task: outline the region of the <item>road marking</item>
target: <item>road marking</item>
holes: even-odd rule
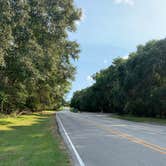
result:
[[[85,119],[78,117],[76,117],[82,120],[90,123],[91,124],[92,124],[98,128],[102,129],[120,137],[128,140],[128,141],[136,143],[144,146],[145,147],[149,148],[160,153],[161,154],[166,154],[166,148],[162,147],[159,146],[148,142],[144,140],[133,136],[123,132],[121,132],[110,127],[108,128],[107,126],[96,123],[96,122]]]
[[[116,125],[118,124],[114,125],[110,125],[110,126],[115,127],[125,127],[129,125],[122,124]]]
[[[79,154],[76,149],[71,140],[68,134],[65,129],[61,120],[58,116],[56,116],[65,134],[72,148],[72,150],[73,150],[80,165],[81,166],[85,166],[85,165]]]
[[[149,143],[149,142],[143,140],[132,136],[125,133],[121,132],[117,130],[115,130],[111,128],[107,128],[104,126],[100,125],[96,125],[96,127],[103,129],[112,133],[113,134],[126,139],[131,142],[132,142],[143,145],[144,146],[154,150],[162,154],[166,154],[166,148],[161,147],[157,145]]]

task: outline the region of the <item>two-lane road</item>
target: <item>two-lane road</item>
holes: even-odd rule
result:
[[[63,111],[57,114],[58,123],[61,129],[60,130],[70,149],[72,153],[73,158],[75,158],[75,165],[96,166],[166,166],[166,126],[155,125],[151,124],[139,123],[131,122],[123,120],[111,118],[110,115],[105,114],[87,113],[72,113],[68,111]]]

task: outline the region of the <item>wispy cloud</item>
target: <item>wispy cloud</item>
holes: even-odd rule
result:
[[[82,21],[83,23],[86,18],[85,10],[83,8],[82,10],[82,14],[80,20],[76,21],[75,22],[75,23],[78,27],[81,23]]]
[[[105,59],[104,62],[104,64],[108,64],[108,60]]]
[[[93,79],[90,75],[86,77],[86,81],[87,81],[89,85],[91,85],[95,82],[94,81]]]
[[[126,55],[122,57],[124,59],[128,59],[129,57],[130,56]]]
[[[82,8],[82,14],[80,20],[83,21],[86,19],[86,14],[84,13],[86,13],[84,8],[83,10]]]
[[[126,4],[132,6],[135,4],[134,0],[115,0],[113,1],[117,4]]]

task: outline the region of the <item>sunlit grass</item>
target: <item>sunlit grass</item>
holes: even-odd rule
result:
[[[13,128],[11,127],[16,126],[30,126],[36,123],[37,123],[38,118],[37,118],[35,114],[31,115],[25,116],[21,116],[16,118],[11,117],[1,118],[0,121],[0,130],[13,130]]]
[[[0,166],[47,166],[51,165],[64,166],[71,165],[67,154],[64,150],[64,147],[59,136],[56,131],[56,125],[54,117],[52,113],[48,111],[43,113],[35,113],[31,115],[24,115],[17,117],[6,117],[0,118]]]

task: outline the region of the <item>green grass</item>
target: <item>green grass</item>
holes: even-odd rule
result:
[[[130,121],[137,122],[138,122],[153,123],[166,125],[166,119],[157,118],[143,117],[138,117],[130,115],[122,115],[112,114],[111,117],[116,118],[117,118]]]
[[[0,118],[0,166],[56,166],[67,166],[71,165],[68,155],[65,149],[60,137],[57,133],[56,128],[55,118],[51,112],[46,112],[42,113],[37,113],[30,115],[25,115],[17,117],[6,117]]]

